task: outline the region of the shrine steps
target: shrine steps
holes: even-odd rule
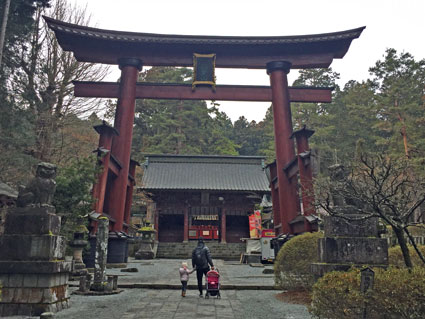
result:
[[[192,252],[197,245],[197,241],[190,241],[187,243],[181,243],[159,242],[158,247],[156,258],[177,258],[181,259],[186,258],[191,258]],[[206,246],[210,249],[212,257],[217,259],[232,260],[240,260],[241,254],[245,252],[246,248],[245,243],[227,243],[225,244],[214,241],[206,241]]]

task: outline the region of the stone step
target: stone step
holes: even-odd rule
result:
[[[216,242],[206,242],[206,244],[210,250],[213,258],[217,258],[229,260],[239,260],[242,253],[244,253],[246,248],[244,243],[230,243],[224,244]],[[197,242],[181,243],[168,243],[160,242],[158,245],[157,258],[190,258],[193,250],[196,246]]]

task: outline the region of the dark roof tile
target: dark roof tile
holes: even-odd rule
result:
[[[252,191],[269,192],[269,185],[263,166],[264,158],[260,157],[237,156],[197,156],[175,155],[149,155],[145,164],[145,168],[141,188],[145,190],[159,190],[164,189],[173,190],[214,190],[237,191]]]

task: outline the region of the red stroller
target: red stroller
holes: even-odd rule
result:
[[[217,268],[213,270],[210,270],[206,275],[206,293],[205,298],[208,299],[210,295],[213,296],[217,296],[217,298],[221,298],[220,293],[220,285],[219,281],[220,275]]]

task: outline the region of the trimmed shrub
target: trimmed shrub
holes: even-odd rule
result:
[[[388,249],[389,263],[390,265],[399,268],[404,268],[406,267],[400,246],[393,246],[395,247],[391,247]],[[425,265],[419,257],[413,246],[409,246],[409,251],[413,266],[425,267]],[[423,256],[425,256],[425,245],[418,245],[418,249],[419,249]]]
[[[312,303],[308,310],[316,317],[318,318],[341,319],[339,318],[356,319],[361,318],[360,315],[362,309],[358,307],[363,303],[363,299],[360,293],[360,272],[357,268],[347,272],[330,272],[326,274],[314,284],[312,292]]]
[[[320,318],[336,319],[343,318],[351,319],[362,317],[365,304],[367,307],[367,318],[374,319],[394,319],[403,318],[416,319],[423,318],[425,313],[425,268],[420,267],[416,267],[410,270],[391,267],[387,270],[379,269],[375,269],[375,280],[373,289],[369,290],[364,294],[360,293],[360,269],[353,269],[347,272],[332,272],[327,274],[316,282],[313,288],[312,297],[312,303],[309,310],[315,317]]]
[[[420,267],[416,267],[410,270],[406,269],[391,268],[386,271],[379,268],[376,273],[377,277],[375,283],[373,297],[370,303],[371,314],[379,314],[379,318],[404,318],[415,319],[424,318],[425,314],[425,268]]]
[[[310,270],[311,264],[318,261],[318,239],[324,236],[321,232],[316,232],[314,233],[304,233],[293,238],[283,245],[276,258],[274,263],[275,283],[279,288],[292,290],[301,289],[310,290],[314,282],[314,278]]]

